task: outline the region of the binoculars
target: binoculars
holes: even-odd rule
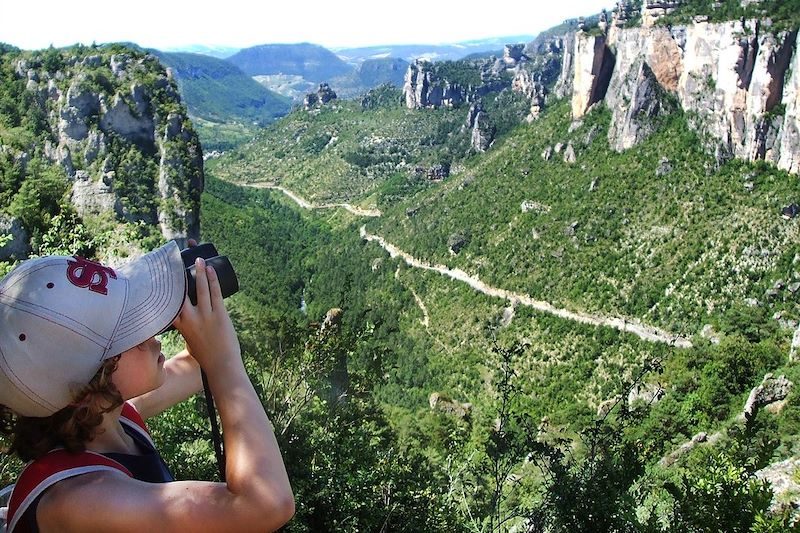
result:
[[[187,285],[187,289],[188,295],[192,304],[196,305],[197,301],[196,288],[196,281],[195,260],[199,257],[204,259],[207,265],[212,266],[217,274],[219,281],[223,298],[227,297],[238,292],[239,288],[238,279],[232,265],[227,256],[220,256],[212,243],[203,243],[196,246],[183,249],[180,253],[186,269]]]

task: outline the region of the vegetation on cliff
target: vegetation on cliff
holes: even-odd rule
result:
[[[4,252],[3,257],[23,258],[26,253],[41,254],[60,251],[90,255],[101,252],[125,256],[127,247],[152,246],[164,235],[179,236],[195,231],[203,180],[199,142],[178,96],[177,89],[155,57],[120,44],[101,47],[77,47],[30,52],[3,47],[0,57],[0,209],[4,221],[4,231],[14,227],[12,245],[18,252]]]
[[[800,198],[798,179],[765,163],[720,162],[702,150],[703,141],[681,112],[651,119],[653,133],[631,150],[615,153],[607,144],[610,111],[599,102],[580,121],[572,122],[568,102],[550,99],[537,120],[526,124],[529,101],[509,91],[484,96],[483,107],[496,131],[495,142],[485,154],[471,150],[467,105],[450,109],[407,110],[396,89],[381,86],[359,102],[332,102],[310,111],[297,110],[263,130],[256,140],[209,163],[201,215],[203,239],[214,241],[236,266],[243,290],[229,300],[252,378],[280,438],[299,505],[288,531],[782,531],[796,528],[790,505],[771,507],[772,487],[755,474],[765,466],[800,454],[800,400],[795,386],[765,410],[748,402],[752,389],[780,379],[798,384],[800,369],[789,356],[800,296],[800,217],[781,217],[782,208]],[[648,341],[610,327],[596,326],[526,307],[524,302],[489,296],[433,271],[418,269],[358,235],[362,227],[425,262],[463,271],[490,285],[549,302],[557,307],[657,326],[691,338],[691,347]],[[179,478],[216,476],[202,401],[195,399],[154,421],[154,433]],[[46,210],[69,190],[57,166],[29,167],[38,187],[6,196],[9,208],[23,223],[47,229],[81,227],[81,219],[51,222],[65,212]],[[42,119],[16,100],[27,98],[16,77],[0,102],[17,112],[1,132],[35,145]],[[361,217],[338,207],[306,209],[282,192],[253,186],[279,184],[318,205],[344,202],[380,210],[380,216]],[[5,461],[4,480],[19,467]],[[178,338],[169,337],[164,347],[178,348]],[[147,190],[133,206],[147,205]],[[99,238],[87,225],[87,239]]]

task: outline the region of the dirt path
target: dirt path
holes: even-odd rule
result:
[[[380,236],[367,233],[363,225],[359,231],[362,238],[371,242],[376,242],[388,252],[391,257],[400,257],[410,266],[421,269],[437,272],[450,278],[464,283],[476,290],[487,295],[505,299],[513,304],[524,305],[554,315],[571,320],[592,325],[612,327],[621,331],[631,333],[647,341],[665,343],[682,348],[687,348],[692,346],[691,342],[687,339],[663,330],[627,318],[602,316],[570,311],[562,308],[558,308],[547,302],[535,299],[528,295],[486,285],[475,276],[470,275],[460,269],[452,269],[444,265],[433,265],[422,261],[401,250]]]
[[[460,269],[452,269],[444,265],[433,265],[415,258],[387,241],[383,237],[368,233],[363,225],[360,229],[360,237],[370,242],[376,242],[393,257],[401,257],[410,267],[437,272],[450,278],[461,282],[486,295],[506,299],[512,304],[528,306],[540,311],[578,322],[598,326],[611,327],[621,331],[633,334],[647,341],[664,343],[681,348],[688,348],[693,345],[689,339],[626,317],[610,317],[572,311],[554,306],[548,302],[535,299],[529,295],[489,286],[479,280],[477,276],[472,276]],[[376,209],[363,209],[347,204],[313,204],[286,188],[270,183],[246,184],[258,188],[267,188],[281,191],[300,206],[306,209],[320,209],[341,207],[358,216],[373,217],[381,217],[381,212]],[[428,322],[427,310],[419,297],[414,293],[415,298],[423,311],[424,322]]]
[[[358,216],[371,217],[381,217],[381,211],[377,209],[365,209],[346,203],[313,204],[295,193],[281,186],[270,183],[243,184],[242,185],[258,188],[264,188],[278,190],[282,192],[300,206],[306,209],[316,209],[343,208],[352,213]]]

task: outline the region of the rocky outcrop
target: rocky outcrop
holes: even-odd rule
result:
[[[739,416],[739,420],[748,420],[753,417],[758,409],[763,408],[774,413],[778,412],[783,403],[789,395],[793,385],[785,376],[774,377],[771,373],[767,373],[760,385],[752,390],[745,404],[743,411]],[[700,432],[689,441],[682,444],[669,454],[660,460],[659,465],[668,468],[693,449],[700,444],[714,445],[722,439],[731,436],[731,428],[709,435],[704,432]]]
[[[434,181],[440,181],[446,179],[450,174],[450,163],[440,163],[429,166],[418,165],[414,170],[414,175],[418,178],[422,178]]]
[[[481,101],[474,101],[470,106],[464,126],[465,129],[473,130],[477,116],[479,113],[484,112],[483,106]]]
[[[341,308],[330,308],[327,312],[319,329],[319,335],[329,335],[337,330],[342,323],[343,311]]]
[[[680,5],[684,3],[683,0],[645,0],[642,9],[642,27],[651,27],[655,25],[659,19],[674,12]]]
[[[89,132],[88,118],[100,113],[100,99],[98,94],[87,89],[82,89],[82,83],[86,80],[85,76],[78,76],[68,89],[65,102],[60,111],[59,132],[65,141],[71,140],[78,141],[83,140]],[[59,92],[52,96],[58,98]],[[34,89],[30,85],[29,90]]]
[[[112,212],[122,215],[123,211],[120,200],[115,193],[113,185],[116,173],[112,170],[108,170],[102,173],[101,178],[97,180],[93,180],[87,171],[79,170],[75,172],[72,194],[72,203],[79,213],[93,213]]]
[[[613,9],[611,26],[608,30],[613,31],[614,28],[624,28],[631,20],[635,18],[638,12],[640,11],[638,3],[631,0],[621,0],[616,2],[615,8]]]
[[[304,99],[304,108],[308,110],[324,105],[333,100],[337,99],[337,93],[326,83],[321,83],[316,93],[308,93]]]
[[[786,377],[782,375],[776,378],[771,374],[767,374],[760,385],[752,390],[745,404],[742,415],[747,419],[751,418],[759,408],[766,407],[782,401],[788,397],[793,385]]]
[[[548,91],[546,87],[542,82],[539,76],[526,69],[519,69],[512,81],[512,90],[523,94],[531,101],[529,114],[525,119],[530,122],[538,118],[544,108]]]
[[[726,434],[719,432],[709,435],[705,432],[700,432],[692,437],[690,440],[681,445],[659,461],[659,466],[666,468],[671,466],[694,449],[699,445],[715,446]]]
[[[503,62],[510,67],[514,67],[527,58],[524,52],[525,48],[525,43],[520,44],[506,44],[504,48],[503,57]]]
[[[25,259],[30,252],[29,238],[21,223],[17,219],[8,217],[4,215],[0,215],[0,260],[18,260]],[[6,236],[10,237],[6,242],[1,238]]]
[[[789,362],[795,362],[800,360],[800,326],[798,326],[794,333],[790,347],[789,358]]]
[[[614,54],[607,45],[605,35],[592,36],[580,31],[575,38],[574,73],[572,96],[572,115],[574,119],[579,119],[584,115],[591,105],[604,99],[612,73],[614,69],[615,59]]]
[[[328,372],[325,380],[328,386],[326,390],[321,391],[330,406],[348,402],[349,383],[348,356],[346,349],[337,352],[333,361],[333,365]],[[339,308],[331,308],[327,312],[317,331],[316,340],[321,347],[330,342],[340,335],[343,316],[343,310]]]
[[[457,402],[437,392],[433,392],[429,397],[429,403],[431,410],[437,411],[468,421],[470,418],[473,407],[471,403],[463,403]]]
[[[418,59],[411,63],[406,72],[403,89],[403,98],[407,107],[411,109],[418,109],[448,107],[452,108],[475,101],[489,93],[501,91],[511,85],[506,78],[498,76],[494,64],[500,65],[499,71],[504,71],[507,67],[501,59],[496,62],[473,63],[463,70],[474,70],[478,76],[469,83],[462,83],[446,77],[447,68],[440,67],[426,60]]]
[[[47,141],[42,148],[44,156],[62,167],[73,183],[71,199],[78,213],[84,217],[111,211],[120,219],[159,225],[163,236],[168,239],[175,238],[182,246],[188,238],[199,237],[199,209],[203,183],[203,167],[200,143],[180,102],[177,87],[154,57],[137,52],[108,54],[102,53],[81,57],[81,51],[64,50],[59,72],[48,72],[36,55],[15,61],[16,74],[28,79],[27,89],[48,116],[53,141]]]
[[[628,407],[633,407],[637,405],[651,405],[658,402],[663,398],[665,391],[659,384],[653,383],[642,383],[630,389],[627,399]]]
[[[781,130],[777,167],[795,174],[800,173],[800,34],[797,35],[794,47],[794,53],[789,70],[792,74],[784,80],[784,90],[781,103],[784,107],[784,118]]]
[[[487,114],[480,110],[475,117],[471,135],[471,148],[478,152],[485,152],[490,146],[496,133],[495,128],[489,120]]]
[[[451,255],[457,255],[469,242],[469,238],[466,234],[462,233],[454,233],[449,236],[447,244],[448,245],[448,249]]]
[[[187,184],[190,191],[202,190],[205,184],[202,171],[203,157],[199,145],[193,142],[197,138],[187,118],[180,113],[170,113],[167,118],[163,136],[159,145],[160,159],[158,181],[158,190],[162,201],[158,209],[158,223],[165,238],[182,241],[184,235],[199,235],[200,224],[199,211],[191,208],[191,204],[184,203],[183,198]]]
[[[438,77],[435,73],[433,63],[425,60],[416,60],[410,64],[405,76],[403,91],[406,106],[411,109],[416,109],[446,107],[456,107],[467,100],[467,89],[459,84]]]
[[[629,148],[649,136],[654,118],[672,111],[664,106],[677,101],[686,112],[691,124],[708,142],[708,148],[720,163],[734,157],[750,161],[764,160],[792,173],[800,173],[800,65],[797,30],[775,32],[763,21],[751,20],[717,23],[699,22],[685,26],[652,26],[653,21],[678,6],[679,2],[647,0],[644,13],[653,20],[638,28],[624,28],[619,18],[624,11],[619,7],[606,35],[591,35],[579,31],[574,38],[574,55],[565,50],[562,67],[572,72],[572,113],[574,119],[580,119],[592,104],[604,98],[613,114],[609,137],[610,145],[619,151]],[[568,85],[563,74],[554,90],[561,95]]]
[[[683,68],[676,91],[684,109],[695,112],[698,119],[694,124],[696,128],[709,134],[714,141],[713,147],[719,162],[734,157],[752,161],[759,159],[777,163],[781,160],[781,134],[784,118],[772,113],[782,101],[784,90],[784,80],[798,32],[775,34],[762,31],[760,21],[736,21],[722,24],[699,23],[686,27]]]
[[[612,118],[608,132],[608,138],[611,148],[620,152],[633,146],[647,137],[656,129],[656,117],[674,111],[673,107],[667,104],[665,99],[662,95],[664,92],[651,68],[643,59],[639,58],[634,64],[632,69],[612,79],[606,100],[612,112]]]
[[[576,41],[574,33],[568,33],[563,38],[563,47],[561,57],[561,66],[560,73],[553,89],[553,93],[556,98],[560,98],[571,97],[573,90],[575,62],[575,45]]]
[[[770,507],[770,511],[777,514],[790,513],[792,517],[792,523],[797,523],[800,518],[800,485],[797,480],[797,475],[800,470],[800,458],[794,457],[772,464],[754,473],[758,479],[768,481],[773,492],[773,497]]]
[[[101,131],[106,134],[113,133],[125,139],[129,142],[145,147],[154,145],[155,121],[152,111],[148,109],[149,105],[143,94],[144,88],[138,84],[134,84],[129,95],[133,107],[127,103],[122,94],[116,93],[111,104],[106,105],[104,100],[99,125]]]

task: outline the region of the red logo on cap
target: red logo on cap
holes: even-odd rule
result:
[[[118,278],[112,268],[75,256],[73,261],[68,262],[67,277],[72,284],[78,287],[87,288],[91,291],[107,295],[107,291],[108,275],[115,279]]]

